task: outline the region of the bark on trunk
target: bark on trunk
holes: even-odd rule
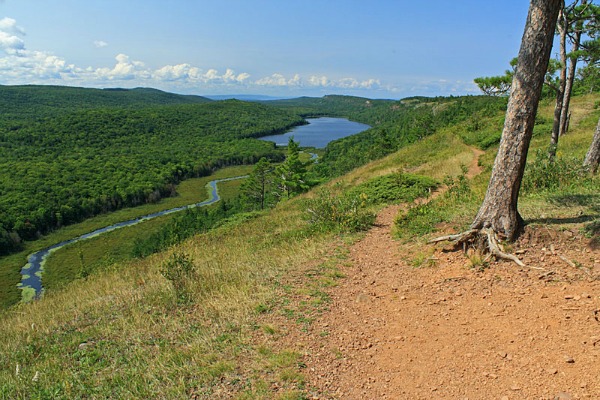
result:
[[[593,174],[597,172],[600,161],[600,119],[599,119],[592,142],[584,160],[584,166],[588,166]]]
[[[566,41],[568,26],[567,16],[563,7],[559,13],[558,22],[558,28],[560,40],[560,56],[561,68],[555,108],[553,126],[551,136],[551,141],[548,154],[551,161],[555,157],[560,134],[561,122],[561,115],[563,104],[566,83],[567,71],[567,64]]]
[[[509,240],[514,240],[522,229],[523,221],[517,210],[518,195],[525,167],[528,150],[533,130],[537,108],[548,64],[558,13],[563,0],[531,0],[527,22],[523,36],[506,115],[506,119],[498,152],[484,201],[472,225],[472,229],[490,229]]]
[[[572,90],[576,69],[577,61],[578,61],[577,56],[571,56],[569,59],[569,69],[564,92],[563,101],[560,120],[561,124],[559,134],[560,137],[568,131],[569,118],[568,117],[570,101]],[[573,37],[572,54],[579,50],[582,33],[581,29],[579,26],[574,33]]]

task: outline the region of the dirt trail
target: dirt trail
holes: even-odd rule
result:
[[[408,265],[410,258],[399,242],[392,240],[390,229],[400,206],[391,206],[381,211],[373,228],[350,249],[351,265],[342,268],[346,277],[329,292],[332,300],[327,312],[321,315],[304,331],[292,326],[286,329],[285,343],[303,353],[308,384],[315,399],[574,399],[581,398],[600,399],[600,254],[575,229],[557,232],[546,229],[528,229],[514,249],[527,264],[543,267],[544,271],[522,268],[510,262],[494,262],[486,269],[470,268],[468,259],[460,252],[436,251],[434,266],[415,268]],[[469,177],[478,173],[477,154],[469,169]]]

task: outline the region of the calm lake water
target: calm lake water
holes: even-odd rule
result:
[[[288,144],[289,137],[293,136],[295,141],[299,143],[301,147],[307,147],[324,148],[331,141],[359,133],[370,128],[368,125],[351,121],[341,118],[336,118],[325,117],[321,118],[306,119],[310,124],[296,127],[292,130],[284,134],[267,136],[259,138],[262,140],[275,142],[279,146],[284,146]]]

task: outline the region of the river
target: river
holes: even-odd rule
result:
[[[279,146],[283,146],[287,145],[289,138],[293,137],[296,142],[302,147],[325,148],[329,142],[338,139],[356,134],[369,129],[369,125],[351,121],[341,118],[324,117],[320,118],[311,118],[307,120],[310,124],[298,126],[286,133],[277,135],[266,136],[259,138],[262,140],[275,142]]]
[[[220,200],[217,187],[217,183],[231,180],[244,178],[244,176],[215,180],[208,183],[209,198],[202,202],[190,205],[165,210],[105,227],[69,240],[61,242],[29,255],[27,264],[21,270],[22,279],[18,286],[22,291],[24,300],[37,298],[43,293],[42,276],[45,261],[52,252],[70,244],[95,237],[101,234],[125,227],[134,225],[158,217],[181,211],[186,209],[205,206],[216,203]],[[284,134],[261,137],[260,140],[272,141],[279,145],[287,145],[289,138],[293,137],[302,147],[324,148],[329,142],[367,130],[371,126],[341,118],[324,117],[308,119],[309,124],[296,127],[292,130]]]
[[[178,207],[161,211],[108,226],[66,241],[61,242],[34,253],[28,256],[28,263],[21,270],[21,274],[22,278],[19,287],[23,292],[23,300],[37,298],[41,295],[43,290],[42,283],[42,276],[44,263],[48,256],[53,252],[67,245],[95,237],[101,234],[125,227],[130,226],[158,217],[170,214],[192,208],[207,206],[218,202],[220,198],[218,191],[217,183],[244,178],[248,176],[240,176],[210,181],[206,186],[210,197],[207,200],[190,205]]]

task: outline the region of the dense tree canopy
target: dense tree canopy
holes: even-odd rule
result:
[[[17,244],[19,238],[28,240],[57,227],[82,220],[93,215],[122,207],[157,201],[162,197],[174,194],[174,184],[187,177],[207,175],[217,168],[230,164],[253,163],[264,157],[279,160],[284,156],[269,143],[252,138],[277,133],[303,122],[302,118],[290,112],[256,104],[236,101],[125,108],[105,108],[81,109],[36,119],[22,117],[16,127],[13,119],[0,125],[0,241]],[[0,252],[7,253],[10,247],[5,244]]]

